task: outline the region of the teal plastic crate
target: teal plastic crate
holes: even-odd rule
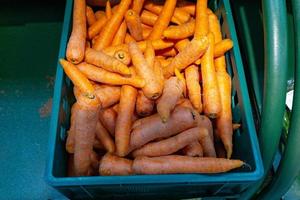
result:
[[[238,197],[240,193],[262,177],[263,173],[263,167],[256,134],[246,82],[233,20],[229,0],[223,0],[210,2],[211,8],[214,9],[220,20],[224,37],[234,40],[234,48],[226,54],[226,59],[228,71],[232,77],[232,100],[233,118],[234,122],[243,124],[241,128],[235,131],[233,140],[234,144],[233,158],[240,159],[246,162],[251,167],[246,167],[226,173],[218,174],[182,174],[160,175],[106,176],[80,177],[66,177],[67,165],[67,153],[65,149],[66,131],[69,127],[70,108],[74,101],[71,82],[65,75],[60,65],[57,65],[57,69],[53,101],[48,160],[45,174],[45,178],[49,185],[55,188],[71,199],[92,198],[110,199],[114,198],[118,199],[122,198],[133,199],[143,198],[168,199],[190,198],[197,197]],[[66,44],[71,30],[72,0],[67,0],[59,54],[59,58],[65,57]]]

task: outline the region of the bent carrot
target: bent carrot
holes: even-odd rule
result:
[[[148,25],[153,26],[158,18],[159,17],[155,14],[147,10],[143,10],[143,11],[140,18],[141,18],[141,22],[144,24]]]
[[[95,12],[96,21],[97,20],[98,20],[103,17],[106,16],[105,12],[103,10],[99,10]]]
[[[150,40],[160,39],[162,35],[164,30],[167,28],[170,21],[173,15],[176,5],[177,0],[166,0],[164,5],[161,10],[157,20],[156,21],[150,34],[148,38]],[[150,4],[147,4],[146,3],[145,8],[147,8],[146,6]]]
[[[112,10],[111,6],[110,1],[107,1],[106,4],[106,10],[105,11],[107,19],[110,19],[111,18],[113,13],[112,14]]]
[[[78,70],[76,66],[69,62],[63,59],[60,59],[59,61],[64,70],[64,71],[76,87],[78,87],[84,94],[86,96],[90,98],[94,98],[94,92],[95,90],[93,86],[83,73]]]
[[[124,43],[126,35],[127,30],[127,26],[125,21],[123,21],[115,35],[113,40],[112,42],[112,46],[120,45]]]
[[[146,97],[153,100],[157,99],[161,94],[163,89],[159,83],[157,82],[155,74],[153,68],[150,68],[141,51],[138,46],[136,42],[133,42],[129,43],[129,52],[131,56],[132,60],[132,62],[138,75],[144,79],[145,81],[145,85],[142,89]]]
[[[132,161],[128,159],[122,158],[119,157],[108,153],[101,159],[99,169],[99,174],[103,176],[116,175],[129,175],[133,174],[132,169]]]
[[[93,49],[89,48],[91,49],[87,49],[85,55],[85,61],[88,63],[93,64],[104,69],[109,71],[118,73],[124,75],[130,75],[130,72],[128,67],[124,64],[115,58],[108,55],[107,55],[101,51],[97,51]]]
[[[193,142],[182,149],[183,154],[187,156],[194,157],[203,157],[203,150],[201,144],[197,141],[195,141]]]
[[[95,85],[95,94],[101,102],[102,108],[107,108],[119,102],[120,96],[120,87],[107,85]]]
[[[132,5],[132,10],[134,11],[139,15],[142,10],[144,3],[145,0],[133,0]]]
[[[86,6],[85,1],[79,0],[74,0],[73,17],[73,21],[72,32],[67,45],[66,56],[68,61],[73,62],[71,63],[77,64],[81,62],[84,58],[85,47],[86,35]]]
[[[125,65],[129,65],[131,62],[131,58],[129,54],[129,52],[123,50],[119,50],[115,52],[114,57]]]
[[[91,7],[87,6],[86,7],[86,17],[88,26],[90,26],[96,22],[96,17],[94,13],[94,12]]]
[[[88,28],[88,37],[89,39],[93,39],[97,40],[96,35],[98,35],[98,34],[106,23],[107,21],[107,17],[105,16],[103,16],[100,18],[93,24]]]
[[[139,16],[134,10],[131,9],[127,11],[125,15],[125,20],[128,27],[130,33],[133,38],[137,41],[139,41],[143,40],[142,29],[142,25],[141,20]]]
[[[84,63],[80,63],[77,67],[79,70],[91,80],[102,83],[114,85],[122,85],[126,84],[131,85],[135,87],[140,88],[144,87],[145,83],[146,82],[142,79],[138,77],[124,77],[118,74],[110,72],[90,64]]]
[[[169,39],[184,39],[194,35],[195,29],[195,20],[191,19],[191,20],[183,24],[175,26],[170,26],[166,29],[164,30],[163,35],[165,37]]]
[[[154,101],[149,99],[144,95],[142,91],[138,91],[138,94],[136,102],[136,111],[138,115],[143,117],[151,115],[153,111],[154,105]]]
[[[96,50],[100,50],[105,48],[106,47],[111,43],[123,20],[123,18],[130,5],[132,1],[133,0],[121,0],[120,4],[118,6],[117,12],[107,21],[106,26],[102,29],[98,38],[95,42],[94,47]]]
[[[194,38],[200,39],[208,34],[209,27],[207,9],[207,0],[197,0],[196,9],[196,14],[195,29]]]
[[[115,130],[115,132],[116,154],[121,157],[123,157],[127,155],[129,151],[130,138],[130,134],[132,122],[132,115],[133,115],[136,102],[137,90],[131,86],[125,85],[121,87],[121,93],[120,102],[118,108],[118,113]]]
[[[191,102],[196,110],[200,113],[202,112],[202,108],[201,91],[201,87],[199,81],[199,74],[198,67],[194,65],[192,65],[185,69],[185,71],[186,83],[188,92],[189,100],[190,98]]]
[[[223,39],[225,40],[222,40],[219,42],[215,44],[214,55],[215,58],[222,56],[229,50],[233,47],[233,43],[232,40],[228,39]]]
[[[147,157],[139,157],[134,160],[132,168],[134,173],[139,174],[164,174],[187,173],[221,173],[229,171],[233,169],[241,167],[245,163],[240,160],[233,160],[218,158],[201,158],[184,156],[174,155],[168,155],[170,156],[152,157],[153,158]]]
[[[101,110],[99,114],[99,118],[104,127],[108,130],[111,136],[114,136],[115,134],[115,126],[117,117],[117,113],[114,109],[110,107],[110,108],[105,109]]]
[[[115,145],[113,140],[108,132],[105,128],[101,123],[99,120],[96,126],[95,133],[96,131],[96,137],[100,140],[104,147],[109,153],[113,153],[115,150]]]

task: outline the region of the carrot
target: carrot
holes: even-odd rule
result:
[[[233,43],[232,40],[228,39],[223,39],[225,40],[222,40],[219,42],[215,44],[214,55],[215,58],[222,56],[229,50],[233,47]]]
[[[86,0],[87,4],[91,6],[96,6],[105,7],[107,2],[107,0]],[[121,1],[119,0],[109,0],[111,4],[111,5],[115,5],[119,3]]]
[[[91,7],[87,6],[86,7],[86,18],[88,26],[90,26],[96,22],[96,17],[94,13],[94,12]]]
[[[95,88],[95,94],[101,102],[102,108],[107,108],[119,102],[120,96],[120,87],[107,85],[96,85]]]
[[[195,20],[191,19],[191,20],[183,24],[175,26],[170,26],[163,32],[163,36],[169,39],[184,39],[194,35],[195,29]]]
[[[182,149],[184,155],[192,157],[203,157],[203,150],[201,144],[197,141],[195,141],[193,142]]]
[[[169,23],[170,23],[172,17],[176,6],[176,0],[166,0],[164,5],[160,12],[159,16],[154,25],[152,31],[149,36],[148,39],[151,40],[160,39],[163,34],[163,31],[167,28]],[[145,8],[147,8],[146,6],[151,4],[147,4],[146,3]]]
[[[110,1],[107,1],[106,4],[106,10],[105,11],[107,19],[110,19],[111,18],[113,13],[112,14],[112,10],[111,6]]]
[[[154,64],[155,56],[155,52],[152,44],[151,41],[147,41],[146,48],[144,54],[146,61],[150,68],[153,68]]]
[[[115,126],[117,115],[117,111],[116,113],[112,107],[109,108],[100,110],[99,117],[100,121],[103,125],[109,132],[111,136],[114,136],[115,134]]]
[[[145,83],[146,82],[142,79],[138,77],[130,78],[121,76],[121,75],[115,73],[109,72],[96,66],[85,63],[79,63],[81,64],[77,65],[77,68],[91,80],[106,84],[115,85],[122,85],[126,84],[131,85],[135,87],[140,88],[144,87]]]
[[[103,176],[116,175],[129,175],[133,174],[132,169],[132,161],[128,159],[119,157],[108,153],[101,159],[99,169],[99,174]]]
[[[142,30],[143,38],[146,39],[150,34],[152,30],[152,28],[147,26],[143,24],[142,25]]]
[[[105,150],[104,146],[103,145],[100,140],[96,137],[95,138],[93,144],[93,148],[97,150]]]
[[[125,44],[127,44],[131,42],[136,42],[136,41],[128,32],[125,37],[125,42],[124,40]],[[114,48],[114,47],[113,46],[113,48]]]
[[[169,65],[171,63],[172,59],[173,58],[170,58],[166,59],[159,59],[159,61],[161,65],[162,69],[163,69]]]
[[[214,141],[213,140],[210,136],[208,129],[206,129],[205,126],[203,130],[207,131],[206,132],[206,134],[199,140],[201,141],[199,141],[203,150],[203,153],[204,157],[216,157],[216,153],[214,145]]]
[[[93,24],[88,28],[88,37],[89,39],[93,39],[97,40],[96,35],[98,35],[102,28],[103,28],[107,21],[107,17],[105,16],[103,16],[100,18]]]
[[[139,118],[135,112],[133,112],[133,114],[131,118],[132,123],[134,123],[138,118],[139,120]],[[117,114],[119,111],[119,104],[117,104],[113,106],[112,108]]]
[[[158,18],[159,17],[155,14],[149,11],[145,10],[143,10],[143,11],[140,18],[141,18],[141,22],[144,24],[152,26],[154,25]]]
[[[134,157],[143,156],[147,156],[152,157],[168,155],[172,154],[178,151],[194,141],[199,140],[207,134],[208,133],[204,131],[206,130],[201,128],[195,127],[182,132],[175,136],[155,142],[149,143],[138,149],[132,152],[132,156]]]
[[[68,153],[72,154],[74,153],[75,137],[75,120],[78,110],[79,107],[78,104],[73,104],[72,109],[71,107],[71,112],[70,127],[67,133],[68,133],[66,143],[66,149]]]
[[[96,41],[94,45],[94,47],[96,50],[100,50],[105,48],[106,47],[111,43],[123,20],[123,18],[130,5],[132,1],[133,0],[121,0],[120,4],[118,5],[118,9],[114,15],[110,18],[104,27],[101,31],[99,37]]]
[[[176,77],[172,77],[165,81],[162,97],[158,100],[157,107],[157,111],[163,123],[165,123],[168,121],[170,114],[175,107],[178,100],[179,100],[183,93],[183,83]]]
[[[111,44],[113,46],[119,45],[124,43],[126,35],[127,30],[127,26],[125,21],[123,21],[113,40]]]
[[[219,115],[222,110],[221,100],[219,87],[218,85],[217,76],[215,70],[213,57],[214,47],[214,37],[212,33],[209,33],[208,36],[209,42],[209,46],[207,50],[202,58],[201,65],[201,71],[203,86],[203,105],[204,113],[211,118],[215,118]]]
[[[161,94],[163,89],[159,83],[158,82],[153,69],[151,68],[150,68],[137,44],[138,43],[132,42],[130,43],[129,44],[129,52],[131,56],[132,60],[132,62],[138,75],[144,79],[145,81],[145,85],[142,89],[146,97],[153,100],[157,99]]]
[[[66,53],[67,60],[75,64],[79,63],[80,62],[84,59],[85,46],[86,36],[86,7],[85,1],[79,0],[74,0],[73,17],[73,21],[72,32],[68,42]]]
[[[143,8],[144,2],[146,0],[133,0],[132,5],[132,10],[134,11],[139,15]]]
[[[131,35],[136,41],[140,41],[143,40],[142,29],[142,25],[141,20],[139,16],[136,12],[131,9],[127,11],[125,15],[125,20],[128,27],[129,31]]]
[[[154,62],[153,69],[158,82],[163,89],[164,85],[165,79],[164,79],[162,67],[160,61],[156,60]]]
[[[67,176],[69,177],[73,177],[75,176],[74,165],[74,156],[73,154],[69,154],[68,157],[68,165],[67,165],[68,167],[67,172]]]
[[[199,39],[207,35],[208,33],[209,27],[207,9],[207,0],[197,0],[196,9],[196,14],[195,29],[194,38],[198,38]]]
[[[227,153],[227,158],[230,158],[232,154],[232,150],[233,146],[232,141],[233,130],[232,123],[231,99],[231,77],[225,72],[217,72],[217,76],[218,84],[220,91],[222,110],[219,116],[216,120],[216,132],[219,137],[223,143]]]
[[[201,158],[184,156],[174,155],[168,155],[170,156],[152,157],[154,158],[144,157],[140,157],[135,159],[132,166],[133,172],[137,174],[164,174],[187,173],[221,173],[229,171],[233,169],[238,168],[244,165],[244,162],[240,160],[231,160],[219,158]]]
[[[104,147],[108,152],[113,153],[115,150],[115,145],[113,140],[108,132],[105,128],[101,123],[102,122],[98,121],[95,132],[96,132],[96,137],[100,140]]]
[[[221,29],[218,19],[216,15],[212,13],[208,15],[208,19],[209,31],[213,33],[215,39],[215,43],[217,43],[221,41],[222,39]]]
[[[115,58],[108,55],[107,55],[101,51],[97,51],[93,49],[89,48],[91,49],[87,49],[85,55],[85,61],[88,63],[93,64],[104,69],[109,71],[118,73],[124,75],[130,75],[130,72],[128,67],[124,64]]]
[[[106,16],[105,12],[103,10],[99,10],[95,12],[96,21],[97,20],[98,20],[103,17]]]
[[[138,91],[138,94],[136,102],[136,111],[138,115],[143,117],[151,115],[153,111],[154,105],[154,101],[149,99],[144,95],[142,91]]]
[[[118,113],[115,130],[115,132],[116,154],[121,157],[123,157],[127,155],[129,150],[130,137],[130,133],[132,122],[132,116],[134,112],[135,104],[136,102],[137,90],[131,86],[125,85],[121,87],[121,93],[120,102],[118,108],[119,112]]]
[[[173,57],[177,55],[177,50],[176,52],[175,48],[169,47],[171,48],[167,48],[162,50],[158,50],[157,53],[159,55],[161,55],[167,57]]]
[[[84,94],[86,96],[90,98],[94,98],[94,87],[82,72],[76,68],[76,66],[69,62],[63,59],[60,59],[59,61],[65,72],[67,76],[68,76],[75,86],[79,88]]]
[[[199,74],[198,67],[194,65],[192,65],[185,69],[185,72],[186,82],[187,86],[189,99],[191,100],[191,102],[196,110],[200,113],[202,112],[202,108],[201,91],[201,87],[199,81]]]
[[[133,150],[138,148],[149,142],[154,140],[158,138],[163,138],[172,136],[190,128],[195,127],[197,123],[195,117],[194,111],[188,108],[179,107],[174,109],[168,121],[165,123],[162,122],[159,115],[155,114],[145,118],[136,121],[133,126],[134,128],[131,134],[130,145],[130,149]]]
[[[129,54],[129,52],[123,50],[119,50],[115,52],[114,57],[125,65],[129,65],[131,62],[131,58]]]
[[[173,75],[174,73],[174,69],[176,69],[176,68],[180,71],[184,69],[194,62],[202,55],[203,55],[206,50],[208,45],[208,41],[207,37],[203,37],[202,39],[194,39],[181,51],[176,55],[168,67],[165,68],[164,74],[167,78]]]
[[[197,126],[199,127],[206,128],[208,131],[210,137],[212,141],[214,141],[213,126],[211,121],[208,117],[204,115],[200,115],[199,113],[196,113]]]
[[[196,7],[194,3],[189,1],[178,1],[177,5],[178,7],[179,8],[183,10],[193,16],[194,16],[196,11]]]

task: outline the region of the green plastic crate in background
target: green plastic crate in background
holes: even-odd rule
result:
[[[231,172],[219,174],[182,174],[160,175],[106,176],[82,177],[66,177],[67,163],[67,153],[65,149],[66,131],[69,127],[70,108],[74,102],[74,98],[72,92],[72,85],[59,64],[57,66],[56,80],[53,101],[48,160],[46,168],[45,178],[48,183],[71,199],[88,198],[135,198],[184,198],[216,196],[223,197],[236,197],[253,183],[261,178],[263,174],[263,167],[256,134],[246,82],[233,20],[229,0],[218,1],[210,2],[211,8],[218,8],[214,10],[220,20],[224,37],[232,39],[234,43],[234,48],[226,54],[226,58],[228,71],[232,77],[232,99],[233,119],[235,123],[241,123],[243,126],[234,133],[234,147],[233,158],[240,159],[244,161],[251,166],[238,169]],[[66,44],[71,30],[72,0],[67,0],[64,23],[59,54],[59,58],[65,57]]]

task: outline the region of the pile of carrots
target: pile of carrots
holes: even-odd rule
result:
[[[60,63],[66,74],[74,84],[74,95],[76,99],[71,111],[71,123],[66,143],[66,149],[69,154],[68,176],[112,175],[189,173],[218,173],[225,172],[244,165],[243,161],[231,159],[233,146],[232,141],[233,129],[231,107],[231,78],[226,71],[225,53],[234,46],[231,40],[222,38],[221,28],[217,17],[207,6],[207,0],[199,0],[195,3],[183,0],[156,1],[152,0],[116,0],[112,1],[94,0],[74,0],[72,33],[67,44],[66,59],[60,59]]]

